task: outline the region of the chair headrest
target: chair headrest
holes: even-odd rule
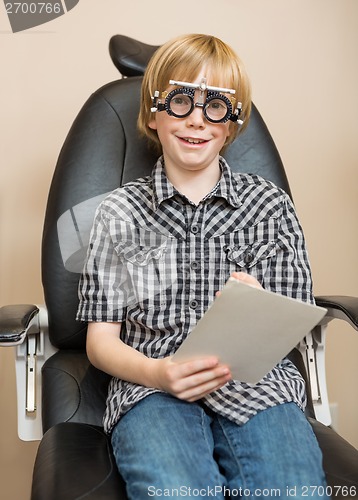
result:
[[[159,47],[143,43],[130,37],[123,35],[115,35],[111,37],[109,44],[109,50],[112,61],[121,74],[126,77],[139,76],[143,75],[148,62],[152,55]]]

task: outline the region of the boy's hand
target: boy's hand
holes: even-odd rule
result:
[[[261,289],[263,288],[262,286],[257,279],[250,275],[246,273],[242,272],[233,272],[230,276],[230,278],[233,278],[246,284],[257,288]],[[217,297],[221,295],[221,291],[219,291],[215,293]]]
[[[215,357],[202,358],[187,362],[179,363],[172,361],[171,357],[167,357],[162,359],[153,359],[151,370],[153,370],[151,376],[153,380],[154,386],[169,393],[178,398],[189,402],[193,402],[218,389],[227,383],[232,378],[229,368],[225,365],[220,365],[218,361]]]
[[[246,273],[242,272],[232,272],[231,277],[236,279],[251,286],[262,289],[262,286],[257,279],[250,275]]]
[[[162,359],[151,359],[150,372],[151,386],[158,388],[167,392],[178,398],[191,402],[198,400],[223,386],[232,378],[229,368],[225,365],[219,364],[218,358],[212,357],[197,359],[189,362],[177,363],[173,361],[170,356]],[[261,284],[252,276],[243,272],[233,272],[231,277],[257,288],[262,288]],[[220,295],[219,291],[216,295]]]

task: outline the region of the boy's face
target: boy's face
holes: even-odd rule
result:
[[[168,115],[165,111],[155,113],[148,125],[151,129],[156,130],[162,146],[166,168],[183,169],[187,171],[195,171],[207,168],[215,169],[219,169],[219,154],[224,145],[229,134],[229,122],[223,123],[212,123],[206,120],[202,107],[194,107],[194,109],[188,116],[181,118]],[[200,83],[203,77],[207,76],[203,67],[194,83]],[[200,91],[196,91],[194,101],[197,101]],[[170,86],[165,90],[170,91],[177,87]],[[207,79],[210,86],[210,75]]]

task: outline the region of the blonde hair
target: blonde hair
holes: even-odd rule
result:
[[[138,120],[138,126],[140,133],[144,135],[161,151],[161,146],[156,131],[149,128],[148,124],[153,117],[151,110],[152,104],[151,98],[156,90],[163,91],[168,87],[170,79],[192,82],[197,76],[204,63],[208,70],[208,84],[212,86],[226,87],[235,89],[235,100],[242,103],[242,113],[240,118],[245,121],[241,127],[234,123],[230,122],[230,133],[224,147],[233,141],[247,126],[251,110],[251,87],[246,71],[240,59],[233,50],[221,40],[213,36],[200,34],[190,34],[176,37],[163,45],[156,51],[149,62],[142,81],[140,110]]]

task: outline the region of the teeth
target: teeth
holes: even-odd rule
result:
[[[190,143],[197,144],[204,142],[205,142],[204,140],[196,139],[189,138],[185,138],[183,139]]]

